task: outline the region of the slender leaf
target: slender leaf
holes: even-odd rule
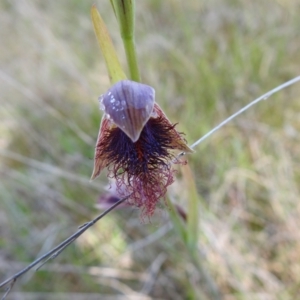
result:
[[[93,23],[96,36],[103,55],[105,60],[106,65],[110,79],[111,83],[115,83],[121,80],[126,79],[126,75],[122,69],[114,47],[106,26],[99,13],[95,5],[93,5],[91,11],[91,16]]]

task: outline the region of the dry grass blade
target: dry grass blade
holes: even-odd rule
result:
[[[190,148],[194,148],[215,132],[225,125],[227,124],[236,117],[258,103],[263,100],[267,100],[270,96],[282,90],[287,87],[292,85],[299,81],[300,81],[300,76],[298,76],[280,85],[266,93],[254,100],[244,107],[226,119],[217,126],[215,127],[206,134],[191,145]]]
[[[130,195],[121,199],[101,214],[91,221],[81,226],[79,230],[60,244],[37,259],[25,268],[19,272],[15,274],[1,283],[0,284],[0,289],[10,283],[10,285],[4,295],[2,299],[3,300],[5,299],[11,290],[14,284],[17,280],[19,278],[31,269],[37,265],[41,263],[41,266],[36,269],[38,269],[50,259],[57,257],[61,252],[75,240],[89,228],[92,226],[111,211],[119,205],[128,199]]]
[[[158,274],[163,264],[167,258],[166,254],[161,252],[153,262],[149,268],[149,280],[146,282],[145,283],[141,291],[141,293],[146,295],[151,293],[151,289],[152,290],[156,280],[157,280]]]
[[[8,294],[9,294],[13,287],[17,279],[12,279],[14,280],[11,280],[9,285],[6,290],[2,298],[0,299],[5,300]]]

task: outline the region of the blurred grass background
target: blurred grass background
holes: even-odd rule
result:
[[[95,206],[107,183],[105,174],[91,184],[89,180],[92,170],[94,148],[101,117],[97,99],[109,86],[107,74],[94,34],[90,17],[90,8],[95,1],[73,1],[1,0],[0,5],[0,220],[0,272],[1,280],[14,273],[73,233],[76,227],[100,213]],[[251,109],[197,147],[196,153],[188,157],[202,200],[199,216],[198,260],[207,274],[211,277],[223,299],[298,299],[300,292],[300,238],[299,173],[300,84],[296,84]],[[137,2],[137,47],[143,81],[156,89],[157,100],[173,123],[179,122],[178,129],[185,132],[190,144],[227,117],[260,95],[299,74],[300,56],[300,5],[298,0],[236,1],[150,0]],[[206,299],[216,299],[210,292],[169,220],[167,211],[157,213],[149,224],[140,223],[138,210],[125,209],[113,212],[86,233],[54,261],[46,265],[37,273],[31,273],[18,281],[8,299],[202,299],[199,295],[205,290]],[[109,29],[124,66],[125,60],[117,25],[108,0],[99,0],[95,2]],[[188,198],[181,175],[170,189],[170,195],[185,209]]]

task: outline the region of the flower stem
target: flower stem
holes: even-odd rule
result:
[[[127,61],[129,69],[130,75],[130,79],[134,81],[140,82],[140,73],[139,71],[137,59],[136,52],[134,37],[129,38],[123,37],[122,37],[125,50],[126,54]]]
[[[120,32],[122,38],[125,51],[130,74],[130,79],[134,81],[140,82],[140,75],[137,60],[134,35],[135,31],[135,0],[110,0],[115,14],[119,24]]]

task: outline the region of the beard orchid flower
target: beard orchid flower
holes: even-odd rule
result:
[[[155,100],[155,92],[153,88],[144,84],[128,80],[121,80],[115,84],[103,95],[99,97],[100,107],[104,112],[95,149],[94,168],[91,179],[96,178],[105,167],[108,171],[108,177],[115,180],[117,193],[122,197],[130,194],[129,203],[141,208],[144,215],[151,216],[159,200],[164,198],[168,187],[174,180],[174,171],[172,167],[173,162],[184,164],[175,156],[174,151],[193,152],[188,146],[181,134],[175,129],[175,125],[170,122]]]

